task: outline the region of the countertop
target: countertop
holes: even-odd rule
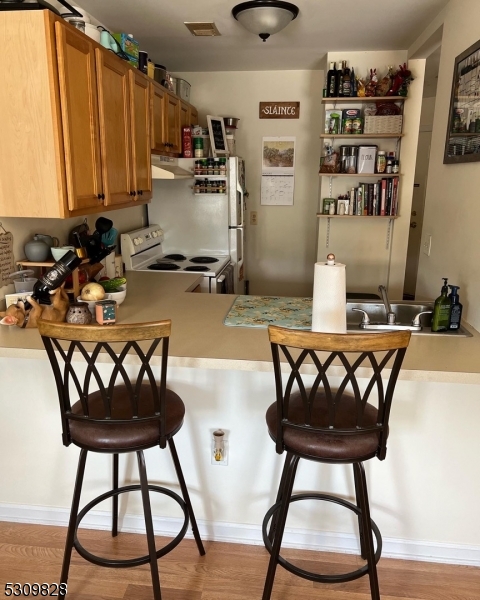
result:
[[[224,326],[223,321],[235,299],[234,295],[190,293],[201,280],[197,274],[152,273],[146,272],[127,272],[128,287],[126,300],[119,308],[119,323],[145,322],[167,318],[172,319],[172,333],[169,356],[169,365],[213,369],[228,369],[252,371],[272,371],[270,347],[266,329],[261,329]],[[473,336],[469,338],[436,337],[432,336],[412,336],[400,377],[404,380],[480,384],[480,334],[466,325]],[[0,330],[0,357],[37,358],[46,356],[37,329],[24,329],[2,326]]]

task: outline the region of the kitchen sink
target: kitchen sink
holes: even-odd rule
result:
[[[433,303],[424,302],[420,303],[413,301],[391,301],[391,309],[396,317],[396,324],[391,325],[387,325],[387,319],[385,307],[382,301],[377,301],[373,300],[369,301],[364,300],[356,302],[352,300],[347,302],[347,331],[352,332],[354,331],[367,333],[384,331],[389,330],[401,330],[406,328],[403,326],[410,326],[415,316],[422,312],[429,311],[433,311]],[[459,331],[443,332],[432,332],[431,328],[432,314],[425,314],[420,317],[421,331],[412,331],[412,335],[426,335],[456,337],[471,337],[472,335],[465,328],[461,326]],[[371,329],[363,329],[359,327],[362,320],[362,313],[354,311],[353,308],[365,311],[368,315],[372,325],[380,324],[384,324],[385,328]]]

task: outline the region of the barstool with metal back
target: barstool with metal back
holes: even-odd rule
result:
[[[301,331],[269,326],[269,336],[272,350],[276,387],[276,402],[267,409],[266,418],[269,434],[275,442],[277,454],[287,453],[276,502],[268,511],[263,522],[263,537],[266,548],[271,553],[262,600],[270,600],[277,564],[296,575],[315,582],[336,583],[354,580],[368,573],[372,600],[380,600],[376,564],[381,556],[382,542],[379,529],[371,519],[363,461],[376,457],[384,461],[389,430],[388,424],[394,389],[410,338],[409,331],[368,334],[331,334]],[[291,563],[280,555],[283,535],[290,503],[307,499],[323,500],[335,503],[352,510],[358,516],[361,553],[367,564],[352,572],[336,575],[324,575],[307,571]],[[300,458],[318,462],[353,465],[356,500],[355,504],[333,495],[312,492],[292,495],[296,471]],[[314,372],[314,383],[308,388],[303,381],[302,371]],[[287,361],[289,374],[283,382],[280,351]],[[343,371],[343,378],[337,390],[331,386],[329,378],[342,376]],[[367,380],[363,392],[357,376]],[[369,402],[376,392],[377,406]],[[373,542],[372,529],[377,541],[376,551]],[[389,379],[385,387],[383,376]]]
[[[171,320],[131,325],[87,326],[40,321],[38,325],[55,377],[60,405],[64,446],[75,444],[81,448],[69,523],[60,583],[65,584],[59,597],[64,597],[73,546],[84,559],[100,566],[115,567],[130,567],[150,563],[154,600],[161,600],[161,595],[157,559],[174,549],[185,535],[190,521],[200,555],[205,553],[173,439],[182,426],[185,413],[184,403],[178,395],[166,388],[168,345],[171,328]],[[109,559],[93,555],[81,545],[77,536],[77,530],[83,518],[94,506],[109,498],[113,498],[112,536],[116,536],[118,531],[118,495],[135,490],[141,490],[148,547],[148,555],[130,559]],[[184,523],[178,535],[161,549],[156,550],[149,491],[167,495],[179,504],[184,514]],[[88,451],[113,454],[113,483],[112,490],[95,498],[79,512],[79,504]],[[156,446],[164,449],[168,442],[183,498],[169,489],[148,483],[143,450]],[[140,485],[118,486],[118,465],[119,453],[136,452],[140,477]],[[152,366],[154,353],[161,343],[162,352],[159,367],[159,379],[155,379],[155,370]],[[82,360],[84,374],[80,376],[75,364]]]

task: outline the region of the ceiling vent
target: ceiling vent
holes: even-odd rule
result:
[[[220,36],[221,34],[214,23],[208,22],[184,22],[184,23],[193,36],[198,36],[205,37]]]

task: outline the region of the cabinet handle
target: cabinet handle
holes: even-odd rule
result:
[[[103,200],[105,199],[105,195],[102,193],[103,194],[98,194],[97,196],[99,200]]]
[[[139,195],[143,195],[143,190],[138,190],[137,193]]]

